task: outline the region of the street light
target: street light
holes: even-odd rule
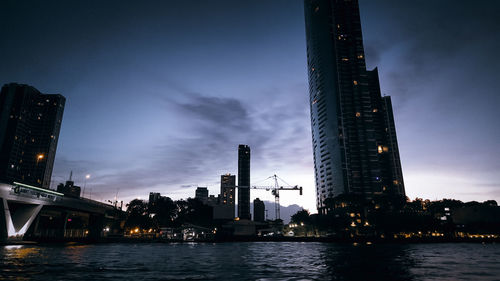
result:
[[[83,193],[82,197],[84,197],[85,193],[86,182],[90,177],[92,175],[88,174],[85,176],[83,191]]]
[[[44,154],[38,154],[36,157],[36,162],[37,166],[39,162],[40,161],[44,158]]]
[[[33,176],[36,180],[38,183],[42,183],[41,182],[40,178],[39,180],[37,174],[38,170],[38,166],[40,161],[43,160],[44,156],[44,155],[45,154],[41,153],[37,155],[36,156],[36,165],[33,166],[35,167],[33,167],[35,171],[34,170],[34,174]]]

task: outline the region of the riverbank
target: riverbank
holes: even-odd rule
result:
[[[198,242],[222,243],[229,242],[313,242],[336,243],[359,243],[363,244],[378,243],[397,243],[401,244],[410,243],[500,243],[500,238],[453,238],[443,237],[403,238],[381,238],[367,237],[345,238],[321,237],[236,237],[220,239],[198,239],[187,241],[179,240],[157,239],[152,239],[130,238],[122,237],[124,238],[117,238],[109,239],[103,242],[143,243],[175,243]]]
[[[0,244],[1,245],[25,245],[48,244],[84,244],[117,243],[207,243],[220,243],[243,242],[295,242],[306,243],[311,242],[334,243],[374,244],[383,244],[387,243],[392,244],[405,244],[428,243],[500,243],[500,238],[490,238],[486,237],[482,238],[442,237],[423,237],[401,238],[387,238],[365,237],[346,238],[328,237],[288,237],[284,236],[280,237],[255,237],[235,237],[220,239],[196,239],[187,241],[178,239],[146,238],[128,237],[121,237],[105,238],[97,240],[93,239],[64,240],[58,239],[31,241],[8,241]]]

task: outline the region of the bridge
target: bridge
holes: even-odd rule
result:
[[[124,221],[124,212],[111,205],[83,198],[74,198],[66,196],[62,193],[51,190],[36,187],[17,182],[10,184],[0,183],[0,243],[7,243],[20,240],[43,241],[96,240],[109,235],[117,235],[122,233]]]

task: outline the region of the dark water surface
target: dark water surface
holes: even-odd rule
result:
[[[1,269],[0,274],[1,279],[30,280],[500,280],[500,244],[411,244],[407,245],[387,244],[361,245],[325,243],[272,242],[238,243],[120,244],[70,245],[52,245],[0,246]]]

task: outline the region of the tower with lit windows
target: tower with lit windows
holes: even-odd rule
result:
[[[235,175],[227,174],[223,175],[221,175],[221,178],[220,203],[224,205],[230,205],[235,206],[235,192],[236,186]]]
[[[58,94],[43,94],[33,87],[21,84],[11,83],[3,86],[0,93],[0,181],[7,183],[18,182],[44,188],[49,188],[63,114],[65,102],[65,98]]]
[[[370,71],[366,69],[358,1],[354,0],[304,0],[307,46],[307,54],[313,151],[317,197],[317,208],[321,214],[327,211],[325,200],[344,194],[358,195],[368,200],[378,195],[387,195],[404,196],[405,192],[390,96],[381,97],[377,68]]]

